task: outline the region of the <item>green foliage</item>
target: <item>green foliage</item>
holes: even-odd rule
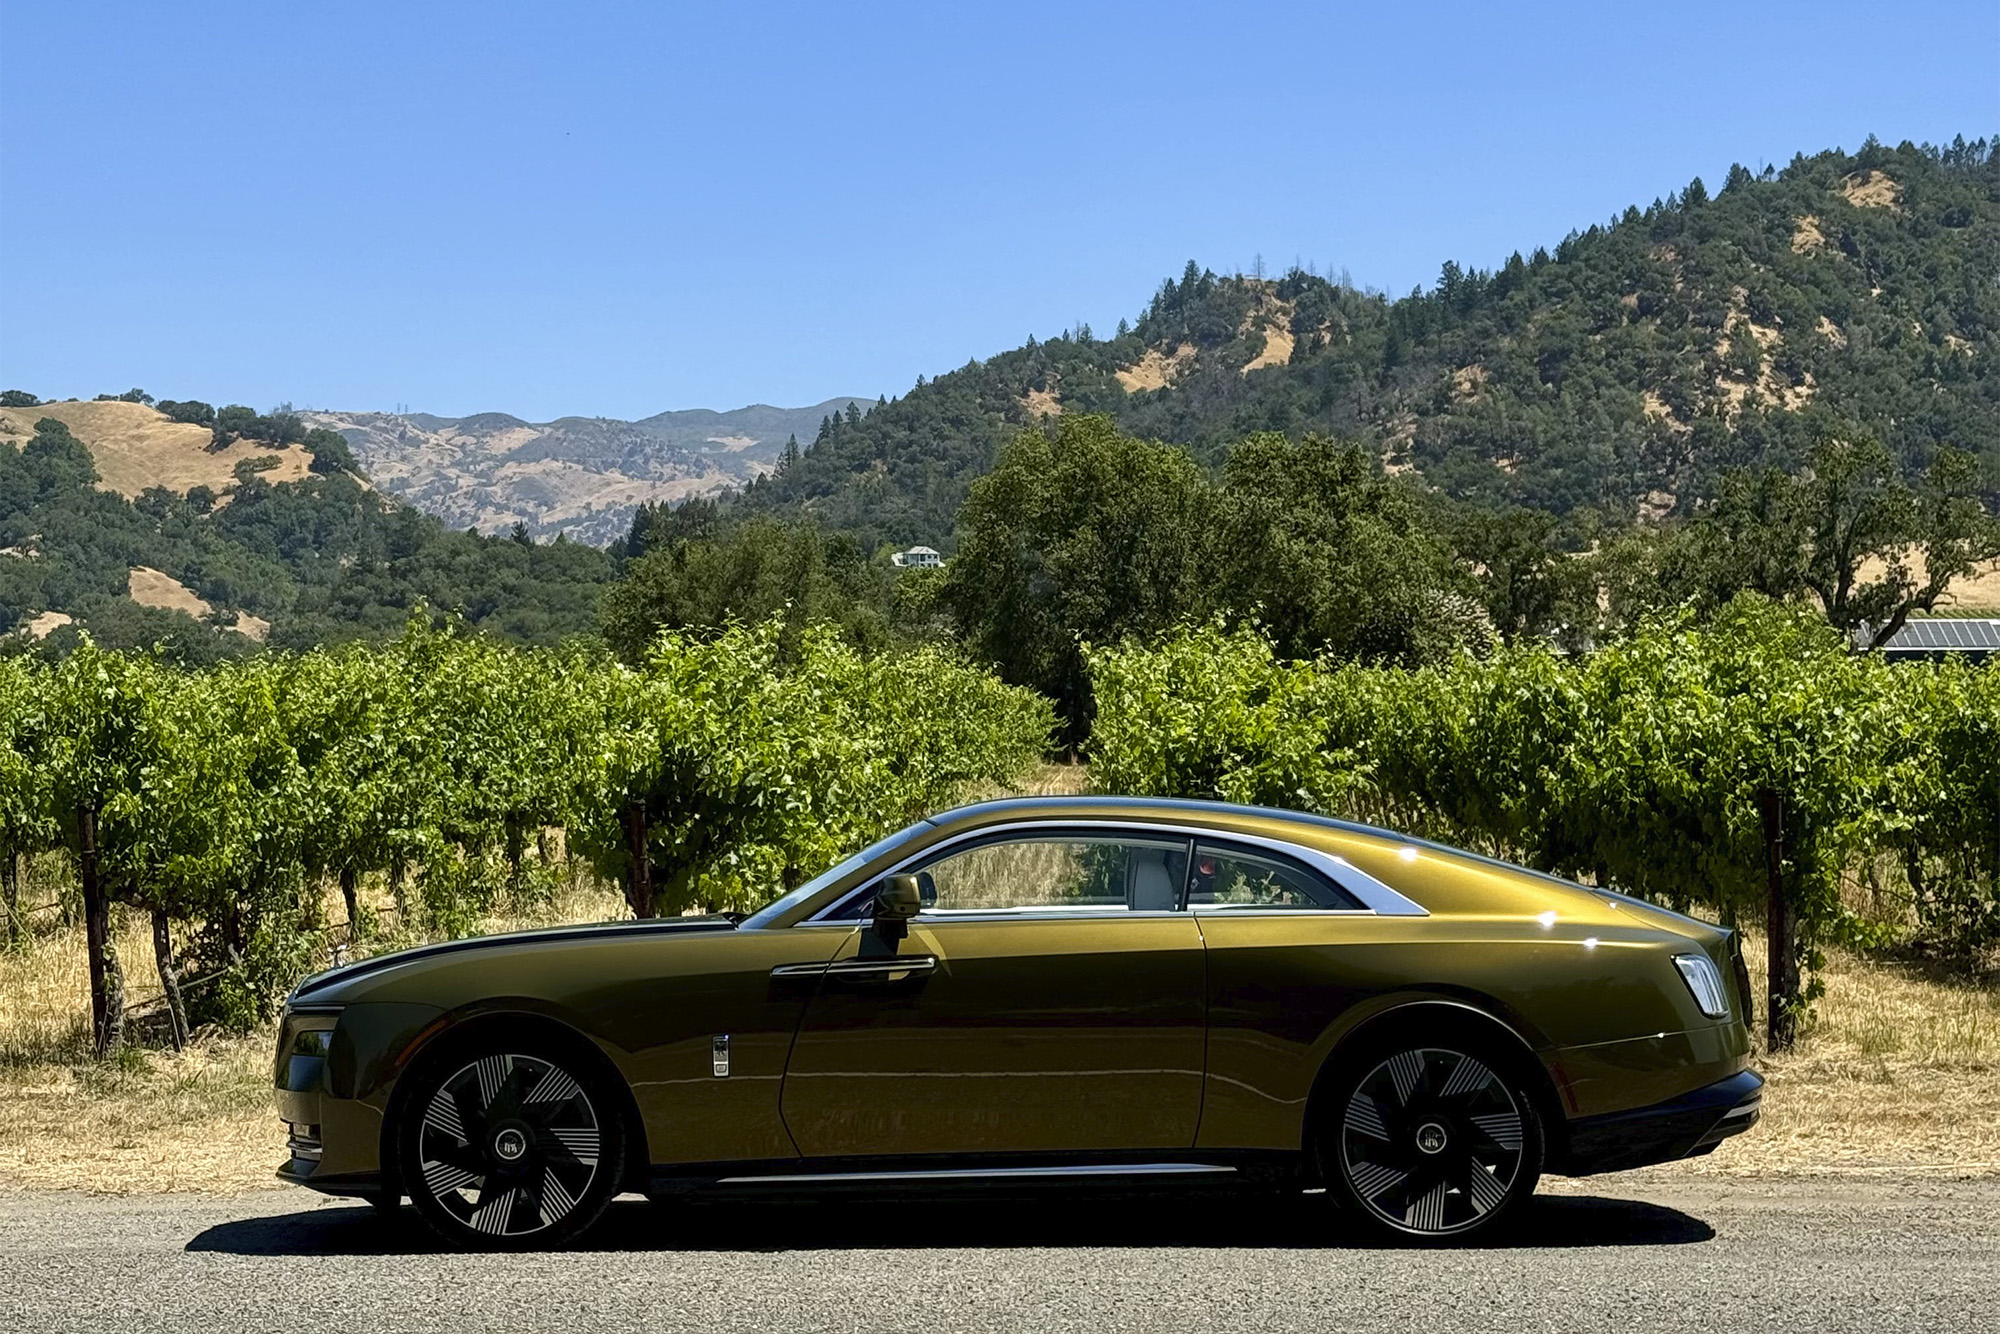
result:
[[[1986,512],[1976,465],[1969,454],[1941,448],[1914,483],[1900,477],[1885,447],[1863,432],[1829,423],[1803,470],[1791,474],[1775,468],[1734,472],[1724,478],[1716,501],[1684,525],[1670,526],[1657,537],[1629,534],[1599,566],[1615,612],[1613,620],[1631,621],[1682,604],[1710,612],[1745,590],[1778,599],[1812,599],[1831,624],[1870,648],[1891,639],[1913,612],[1935,611],[1952,583],[2000,553],[2000,525]]]
[[[202,426],[213,426],[216,418],[216,412],[212,405],[198,400],[179,401],[161,400],[155,405],[169,420]]]
[[[1450,657],[1466,638],[1451,616],[1454,596],[1469,596],[1475,583],[1456,563],[1414,490],[1383,477],[1376,462],[1359,448],[1312,436],[1297,444],[1283,435],[1269,432],[1251,436],[1231,449],[1225,469],[1221,547],[1216,557],[1220,605],[1259,618],[1283,652],[1299,658],[1327,651],[1342,657],[1410,664]],[[1483,647],[1492,635],[1474,614],[1471,641]]]
[[[36,395],[20,389],[9,389],[0,392],[0,408],[23,408],[39,406],[42,402]]]
[[[891,573],[885,565],[870,560],[851,537],[830,538],[814,524],[755,519],[712,538],[693,522],[680,523],[665,515],[636,529],[646,550],[625,566],[623,578],[606,593],[601,610],[601,629],[614,650],[629,663],[642,659],[662,631],[705,631],[736,620],[760,622],[778,616],[787,624],[786,643],[796,645],[806,625],[825,621],[840,625],[855,644],[880,649],[892,639],[889,617]]]
[[[608,728],[599,798],[588,804],[594,818],[572,832],[608,874],[619,866],[627,845],[619,817],[634,804],[645,812],[659,911],[753,909],[779,888],[789,889],[835,858],[945,803],[971,780],[1005,780],[1041,754],[1052,722],[1046,701],[965,667],[935,647],[873,657],[861,655],[832,625],[808,626],[794,646],[782,621],[751,628],[732,626],[711,639],[663,634],[637,672],[617,670],[595,682]]]

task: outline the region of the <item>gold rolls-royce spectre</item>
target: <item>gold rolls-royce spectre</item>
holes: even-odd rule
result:
[[[1277,810],[1151,799],[1053,798],[990,801],[906,827],[752,915],[607,923],[451,942],[376,957],[309,978],[287,999],[275,1062],[279,1109],[291,1132],[284,1180],[394,1208],[407,1196],[432,1226],[464,1246],[552,1246],[585,1231],[619,1193],[766,1192],[1090,1179],[1320,1189],[1373,1228],[1419,1239],[1492,1232],[1531,1195],[1542,1172],[1583,1175],[1703,1154],[1758,1119],[1762,1081],[1750,1067],[1748,982],[1731,933],[1644,902],[1379,829]]]

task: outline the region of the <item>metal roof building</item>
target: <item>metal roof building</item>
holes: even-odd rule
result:
[[[1880,650],[1891,660],[1922,658],[1936,660],[1951,658],[1980,661],[2000,652],[2000,619],[1939,617],[1909,620]]]

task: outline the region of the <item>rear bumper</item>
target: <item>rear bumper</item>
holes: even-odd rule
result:
[[[1573,1120],[1568,1123],[1565,1152],[1551,1169],[1565,1175],[1580,1176],[1652,1165],[1707,1153],[1726,1138],[1749,1129],[1760,1118],[1763,1078],[1753,1071],[1746,1070],[1670,1100],[1642,1108]]]

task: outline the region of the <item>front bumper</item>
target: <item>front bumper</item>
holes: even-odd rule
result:
[[[372,1197],[387,1190],[380,1174],[376,1172],[329,1174],[318,1171],[318,1163],[293,1157],[279,1166],[275,1174],[278,1180],[294,1185],[303,1186],[327,1195],[349,1197]]]
[[[1696,1156],[1712,1151],[1722,1140],[1749,1129],[1759,1120],[1764,1079],[1752,1070],[1744,1070],[1702,1088],[1650,1106],[1573,1120],[1568,1124],[1565,1149],[1551,1169],[1565,1175],[1578,1176],[1629,1169]]]
[[[402,1059],[442,1012],[427,1006],[367,1003],[340,1007],[289,1007],[280,1023],[274,1070],[276,1112],[286,1128],[288,1157],[276,1175],[282,1180],[332,1194],[373,1194],[394,1184],[386,1178],[382,1141],[386,1107]],[[300,1034],[328,1033],[325,1044],[302,1043]]]

